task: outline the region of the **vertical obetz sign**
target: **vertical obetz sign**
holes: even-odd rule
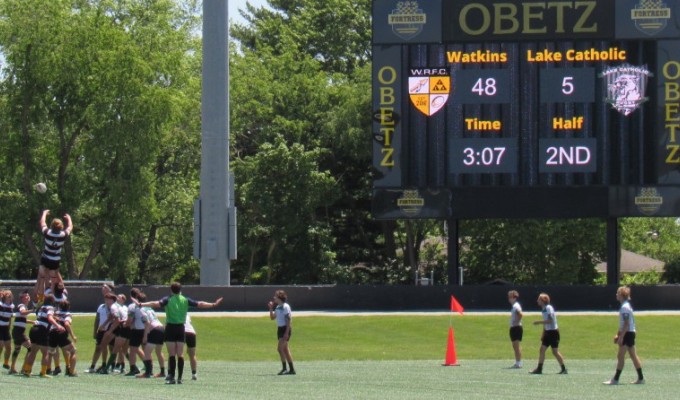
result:
[[[672,41],[658,41],[657,70],[656,74],[658,83],[657,92],[657,118],[659,129],[657,129],[659,151],[658,164],[658,184],[680,184],[680,41],[674,40]]]
[[[396,45],[392,46],[373,46],[373,150],[374,188],[397,187],[402,186],[402,125],[401,121],[402,111],[402,79],[400,75],[401,69],[401,46]]]

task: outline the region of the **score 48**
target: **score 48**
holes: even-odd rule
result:
[[[456,83],[453,95],[453,101],[464,104],[487,104],[510,103],[510,74],[509,70],[503,69],[489,69],[487,70],[461,70],[456,72],[454,78]]]
[[[498,92],[496,79],[493,76],[488,78],[479,78],[472,88],[472,92],[477,94],[480,96],[495,96]]]

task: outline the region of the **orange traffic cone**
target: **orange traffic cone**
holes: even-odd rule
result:
[[[460,365],[457,361],[455,346],[453,328],[451,327],[449,328],[447,349],[445,362],[442,366],[458,366]]]

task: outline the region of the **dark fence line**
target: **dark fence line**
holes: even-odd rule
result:
[[[616,286],[516,286],[512,285],[468,286],[441,286],[325,285],[321,286],[233,286],[229,287],[207,286],[183,286],[183,294],[197,300],[213,301],[218,297],[224,297],[224,301],[215,311],[264,311],[275,290],[282,289],[288,293],[290,303],[294,310],[319,310],[338,311],[345,310],[368,311],[449,311],[450,296],[454,295],[467,311],[508,310],[507,293],[510,289],[520,292],[520,302],[526,311],[540,310],[535,301],[541,292],[549,293],[553,304],[558,311],[611,311],[619,309],[615,298]],[[672,285],[657,286],[637,286],[632,288],[632,303],[636,310],[680,310],[680,286]],[[73,312],[94,312],[102,300],[101,287],[67,287]],[[143,290],[151,301],[170,294],[168,286],[133,286]],[[130,286],[116,286],[115,291],[129,296]],[[21,291],[30,287],[11,287],[16,299]]]

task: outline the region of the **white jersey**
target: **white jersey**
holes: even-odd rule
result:
[[[543,321],[550,321],[550,323],[544,324],[544,330],[558,330],[558,325],[557,320],[554,309],[549,303],[542,311],[542,317]]]
[[[282,327],[287,325],[287,320],[292,320],[292,312],[290,307],[287,302],[279,305],[275,308],[275,312],[277,324],[277,326]]]
[[[118,317],[122,325],[127,321],[128,317],[128,308],[126,305],[122,304],[118,304],[119,308],[119,312]]]
[[[522,310],[521,306],[519,302],[515,302],[512,306],[511,312],[510,323],[510,327],[522,326],[521,317]]]
[[[9,326],[12,318],[14,314],[14,308],[15,308],[14,304],[10,303],[9,304],[5,303],[0,303],[0,326]]]
[[[126,312],[119,303],[115,302],[111,305],[110,309],[110,313],[113,318],[114,321],[117,320],[122,323],[123,322],[127,319],[127,315],[125,315],[123,320],[123,312],[127,313]]]
[[[135,330],[143,330],[145,327],[143,320],[143,313],[142,308],[138,306],[133,301],[128,307],[128,319],[132,320],[131,324],[131,328]]]
[[[148,307],[145,307],[142,309],[143,313],[143,320],[144,322],[149,324],[150,328],[151,329],[162,328],[163,324],[159,321],[154,310],[153,309]]]
[[[635,322],[634,319],[633,310],[629,302],[625,301],[621,306],[619,313],[619,331],[622,331],[623,333],[630,332],[636,332]],[[624,325],[627,320],[629,323],[627,331],[623,332]]]
[[[189,314],[188,313],[186,317],[185,328],[185,333],[190,334],[196,334],[195,328],[193,326],[191,322],[191,318]]]
[[[110,311],[106,304],[100,304],[97,310],[98,320],[98,329],[104,327],[104,329],[108,329],[108,325],[106,328],[105,325],[107,324],[109,315],[110,315]]]

